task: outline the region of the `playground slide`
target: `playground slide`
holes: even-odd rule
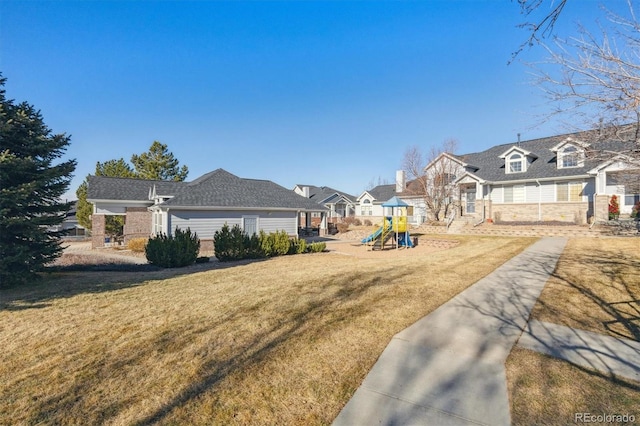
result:
[[[361,243],[363,244],[377,240],[379,238],[383,231],[388,232],[391,230],[391,223],[390,221],[386,221],[384,227],[380,227],[374,232],[370,235],[363,239],[362,239]]]

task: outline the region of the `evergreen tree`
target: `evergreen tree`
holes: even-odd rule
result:
[[[173,153],[168,152],[167,145],[154,140],[148,152],[143,153],[140,155],[133,155],[130,162],[134,165],[135,171],[138,177],[144,179],[150,179],[170,181],[184,181],[188,174],[188,170],[187,166],[179,167],[179,161],[174,157]]]
[[[74,159],[54,164],[56,160],[64,155],[71,138],[64,134],[53,134],[44,123],[40,112],[26,102],[15,104],[13,100],[6,100],[4,86],[6,79],[0,77],[0,286],[22,283],[33,277],[45,265],[61,255],[60,237],[63,233],[55,230],[57,225],[61,225],[72,204],[59,201],[68,187],[77,163]]]

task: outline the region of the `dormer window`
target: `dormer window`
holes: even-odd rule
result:
[[[568,168],[579,167],[583,165],[583,155],[581,150],[572,145],[568,145],[562,149],[558,151],[558,168]]]
[[[519,173],[524,171],[524,156],[518,153],[512,153],[507,159],[507,173]]]
[[[505,161],[504,165],[505,173],[509,174],[522,173],[527,172],[527,168],[538,158],[535,154],[518,146],[514,146],[498,156]]]
[[[588,144],[575,140],[568,138],[550,149],[556,153],[557,165],[557,169],[581,167],[584,166],[585,150]]]

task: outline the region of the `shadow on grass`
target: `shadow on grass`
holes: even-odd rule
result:
[[[40,278],[26,284],[0,288],[0,311],[14,311],[43,308],[50,306],[49,301],[61,298],[68,298],[83,294],[92,294],[110,292],[138,286],[150,281],[167,279],[212,270],[221,270],[270,260],[266,258],[226,262],[220,262],[216,260],[206,263],[195,264],[180,268],[163,268],[148,264],[115,263],[111,262],[99,264],[58,266],[46,268],[44,272],[39,275]]]
[[[324,335],[333,324],[356,321],[370,310],[369,304],[358,303],[348,308],[343,307],[345,303],[357,301],[373,287],[394,285],[394,281],[415,272],[409,268],[388,268],[373,276],[363,271],[333,276],[322,285],[325,291],[315,300],[285,313],[283,320],[254,334],[246,343],[238,345],[231,350],[223,351],[224,355],[210,354],[202,362],[193,376],[197,379],[176,392],[174,397],[158,409],[132,424],[147,425],[165,422],[181,422],[170,417],[175,410],[198,401],[202,395],[213,390],[228,376],[248,370],[270,359],[273,353],[288,342],[300,338],[313,340]],[[97,382],[108,379],[112,373],[121,374],[124,367],[142,364],[144,360],[159,353],[178,352],[198,341],[209,341],[207,335],[215,334],[216,324],[189,323],[152,336],[144,342],[137,342],[136,347],[119,359],[95,360],[96,365],[86,366],[87,370],[92,372],[89,378],[81,374],[63,393],[36,402],[33,419],[56,423],[56,416],[66,411],[66,419],[89,414],[89,418],[83,418],[81,422],[94,423],[108,422],[129,407],[126,397],[100,407],[85,407],[88,403],[84,397],[94,391]],[[247,307],[231,306],[225,316],[219,319],[217,323],[233,323],[237,321],[246,321]],[[208,352],[203,346],[203,352]]]

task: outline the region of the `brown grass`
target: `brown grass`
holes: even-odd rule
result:
[[[640,418],[640,383],[622,379],[606,377],[597,372],[573,365],[568,362],[521,348],[514,348],[507,360],[507,372],[511,403],[512,425],[548,425],[575,424],[575,413],[634,415],[637,422]]]
[[[640,241],[636,238],[623,239],[619,238],[578,238],[570,240],[564,252],[560,258],[555,272],[545,288],[532,312],[532,317],[540,320],[604,334],[616,337],[623,337],[640,341]]]
[[[569,241],[552,276],[546,285],[532,312],[532,317],[536,319],[618,337],[640,340],[639,326],[640,314],[640,254],[638,250],[638,239],[605,238],[601,239],[577,238]],[[574,414],[586,412],[596,414],[632,414],[640,420],[640,383],[618,378],[524,349],[514,348],[506,363],[513,424],[574,424]]]
[[[530,244],[532,239],[458,237],[461,245],[446,251],[373,259],[327,253],[284,257],[263,261],[197,265],[189,269],[149,272],[52,273],[43,283],[3,292],[0,304],[0,346],[3,350],[0,366],[0,423],[23,424],[326,424],[331,422],[354,392],[393,335],[430,312]]]

